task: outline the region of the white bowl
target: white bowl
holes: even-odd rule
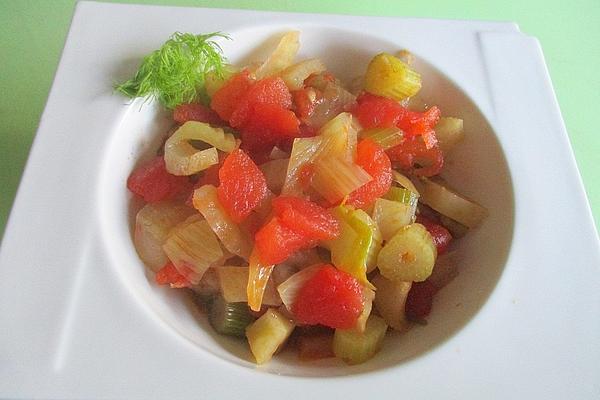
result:
[[[417,52],[415,67],[422,75],[423,87],[420,95],[427,103],[438,105],[444,115],[464,118],[466,138],[447,159],[444,174],[461,192],[480,201],[491,213],[481,227],[456,242],[459,276],[437,296],[428,326],[416,326],[404,335],[389,334],[381,353],[365,364],[350,367],[338,360],[326,360],[318,362],[300,362],[292,351],[277,356],[261,370],[273,373],[306,376],[346,375],[389,367],[433,349],[455,334],[475,316],[492,291],[506,262],[513,231],[513,193],[509,171],[502,149],[488,121],[465,93],[437,69],[422,59]],[[239,365],[255,368],[246,342],[216,335],[183,291],[166,290],[155,285],[134,250],[131,235],[139,203],[126,191],[126,179],[138,161],[154,157],[173,121],[160,106],[137,101],[131,104],[119,127],[112,132],[113,137],[104,166],[100,202],[107,240],[115,261],[114,265],[139,301],[145,302],[167,322],[171,328],[191,341],[198,347]],[[363,74],[371,58],[380,51],[395,52],[410,44],[390,42],[348,30],[303,24],[296,27],[302,31],[300,58],[319,57],[337,77],[347,82]],[[266,58],[287,27],[275,25],[229,32],[233,40],[223,43],[225,55],[237,66]]]

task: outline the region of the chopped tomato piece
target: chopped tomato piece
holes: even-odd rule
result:
[[[287,138],[293,139],[298,136],[300,122],[292,111],[285,109],[278,105],[265,103],[260,103],[253,106],[253,112],[246,118],[245,125],[241,128],[242,138],[242,144],[243,148],[251,152],[270,152],[274,146],[278,145],[282,141]]]
[[[292,311],[298,322],[306,324],[319,324],[338,329],[348,329],[354,327],[363,307],[362,287],[356,279],[348,273],[341,271],[330,265],[324,265],[302,286],[292,307]]]
[[[354,112],[364,129],[379,127],[384,128],[396,126],[402,130],[406,138],[410,138],[416,136],[424,136],[426,148],[430,148],[437,143],[433,129],[439,120],[441,113],[439,109],[434,106],[423,112],[414,111],[410,110],[391,99],[367,93],[363,93],[357,99],[358,104]]]
[[[229,120],[232,127],[237,128],[244,126],[248,118],[254,111],[254,107],[258,104],[269,104],[287,110],[291,108],[292,104],[292,96],[284,81],[278,77],[269,77],[261,80],[250,86],[243,96],[239,100]]]
[[[184,276],[180,274],[173,263],[169,262],[156,272],[155,281],[160,285],[170,284],[171,287],[176,288],[183,288],[191,286],[191,282],[187,280]]]
[[[247,70],[243,70],[243,71],[233,76],[218,90],[214,94],[211,100],[211,107],[224,121],[229,121],[233,113],[241,100],[252,85],[253,82]]]
[[[267,265],[276,264],[283,262],[292,254],[302,249],[314,247],[317,243],[283,224],[277,217],[274,217],[255,234],[255,245],[261,262]]]
[[[219,200],[230,216],[237,223],[243,221],[265,198],[268,194],[268,190],[265,177],[262,172],[244,151],[237,149],[228,155],[219,171],[219,177],[220,185],[217,190]]]
[[[416,221],[424,226],[430,234],[436,247],[438,255],[445,253],[452,239],[452,235],[445,227],[426,217],[419,215],[416,220]]]
[[[370,139],[363,139],[357,146],[357,150],[356,163],[372,176],[373,179],[357,189],[350,194],[346,203],[355,207],[360,208],[367,206],[383,195],[389,190],[392,181],[391,162],[384,150]]]
[[[127,181],[127,186],[130,191],[140,196],[147,202],[152,203],[175,198],[180,194],[188,190],[191,186],[188,178],[183,176],[175,176],[168,173],[166,169],[165,162],[161,155],[151,161],[138,167],[132,172]]]
[[[330,211],[310,201],[295,197],[287,196],[282,196],[273,200],[272,204],[274,212],[282,224],[308,238],[318,240],[331,240],[335,238],[339,235],[340,231],[339,223]]]
[[[432,308],[433,298],[437,292],[437,288],[430,282],[426,280],[422,282],[413,282],[406,301],[405,310],[406,317],[411,320],[415,320],[417,321],[422,320],[430,314]]]
[[[385,128],[396,126],[406,109],[397,102],[389,98],[377,96],[366,92],[357,97],[357,106],[354,111],[354,113],[364,129],[374,128],[378,127]]]
[[[173,118],[177,123],[182,124],[189,121],[195,121],[207,123],[213,125],[222,125],[224,122],[215,111],[199,103],[190,103],[188,104],[181,104],[176,107],[173,112]]]
[[[439,174],[443,166],[444,160],[443,154],[440,148],[436,145],[428,149],[423,141],[421,137],[411,137],[406,139],[399,145],[387,150],[387,154],[394,165],[407,172],[420,176],[430,177]]]

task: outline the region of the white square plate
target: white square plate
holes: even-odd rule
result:
[[[503,398],[589,399],[600,397],[600,252],[597,235],[538,42],[509,23],[339,16],[84,3],[79,3],[0,250],[0,398],[222,398],[233,399],[318,398]],[[228,32],[234,40],[223,44],[225,52],[235,61],[262,53],[258,44],[289,28],[301,30],[304,56],[319,55],[342,79],[374,52],[408,47],[422,60],[430,90],[455,116],[465,112],[465,124],[472,120],[473,136],[452,162],[464,189],[490,208],[490,217],[465,245],[465,271],[447,291],[428,327],[412,330],[409,336],[387,345],[377,360],[355,368],[331,364],[295,366],[288,358],[259,369],[242,357],[235,345],[214,337],[176,295],[151,285],[131,245],[128,221],[132,202],[125,189],[125,180],[137,158],[153,146],[148,131],[159,131],[165,122],[152,105],[127,104],[110,90],[114,82],[129,76],[143,55],[158,47],[172,32]],[[472,163],[461,166],[462,155]]]

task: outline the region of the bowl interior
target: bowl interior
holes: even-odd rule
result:
[[[294,354],[284,352],[259,370],[279,374],[305,376],[332,376],[366,372],[397,365],[435,348],[455,334],[477,314],[496,284],[506,261],[513,230],[513,199],[511,181],[503,152],[489,123],[469,97],[437,68],[419,59],[417,51],[415,68],[422,74],[423,82],[421,97],[442,110],[443,115],[463,118],[467,138],[447,156],[444,177],[463,194],[475,199],[489,209],[489,216],[483,224],[456,244],[460,268],[459,276],[438,294],[427,326],[417,326],[404,335],[391,334],[386,338],[384,350],[365,364],[350,367],[333,359],[314,362],[299,362]],[[128,193],[125,186],[128,175],[137,164],[153,156],[171,125],[167,113],[155,104],[135,101],[129,107],[117,129],[113,132],[106,157],[101,188],[101,216],[106,240],[116,268],[135,298],[158,317],[163,329],[187,338],[202,357],[207,352],[243,367],[256,368],[246,343],[215,334],[202,314],[182,291],[157,287],[136,254],[132,240],[132,231],[136,213],[141,204]],[[300,58],[319,57],[337,77],[346,82],[362,74],[372,56],[380,51],[395,52],[404,46],[412,50],[409,43],[392,43],[359,33],[324,27],[311,26],[302,30]],[[222,43],[225,54],[234,65],[265,59],[285,28],[274,26],[231,32],[233,40]]]

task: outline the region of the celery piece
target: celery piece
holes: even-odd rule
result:
[[[435,134],[439,144],[440,149],[445,153],[451,149],[457,143],[464,139],[464,135],[463,120],[458,118],[448,117],[441,117],[435,127]]]
[[[356,164],[340,157],[326,157],[320,158],[314,163],[315,170],[311,183],[313,189],[331,203],[336,203],[340,201],[355,190],[373,179],[366,171]]]
[[[392,186],[389,190],[383,197],[383,198],[405,204],[411,207],[414,211],[417,207],[419,196],[415,193],[409,189]]]
[[[360,136],[363,139],[370,139],[381,147],[385,150],[387,150],[400,144],[403,140],[403,132],[399,128],[395,127],[391,127],[387,128],[373,128],[361,131]]]
[[[443,184],[427,178],[422,178],[417,181],[422,202],[441,214],[450,218],[469,228],[473,228],[479,225],[488,214],[487,209],[470,199],[459,194],[455,191]]]
[[[250,313],[247,304],[242,302],[238,302],[232,303],[226,302],[222,296],[216,296],[210,306],[209,317],[209,321],[214,330],[220,334],[225,335],[239,337],[244,337],[246,328],[249,325],[254,321],[254,317]]]
[[[365,77],[365,90],[373,94],[390,98],[399,101],[415,95],[421,89],[421,76],[401,60],[387,53],[382,53],[375,56],[371,61],[367,69]]]
[[[366,274],[369,257],[369,252],[374,241],[375,229],[374,224],[367,222],[368,215],[361,210],[354,210],[345,206],[337,206],[332,211],[340,223],[341,233],[336,239],[326,242],[325,246],[329,248],[331,252],[332,263],[339,269],[344,271],[355,277],[358,281],[370,288],[374,288],[367,279]]]
[[[401,281],[395,282],[387,279],[378,273],[372,280],[373,283],[377,289],[376,296],[374,300],[374,304],[376,309],[390,327],[399,331],[405,331],[410,327],[410,323],[406,317],[405,312],[405,306],[412,283],[412,282]]]
[[[246,336],[253,354],[258,364],[262,364],[270,360],[277,350],[283,345],[294,329],[294,323],[274,309],[270,308],[257,320],[246,328]]]
[[[346,330],[336,329],[333,341],[333,349],[335,356],[352,365],[362,363],[370,359],[381,349],[387,329],[387,325],[383,319],[372,314],[367,321],[365,330],[363,333],[353,329]]]
[[[400,229],[385,245],[379,253],[377,262],[381,275],[394,282],[403,281],[423,281],[429,277],[433,269],[437,256],[437,252],[431,236],[425,227],[417,222]]]
[[[388,200],[383,198],[377,198],[374,204],[373,218],[379,227],[383,240],[389,241],[402,227],[409,225],[414,222],[415,210],[408,205],[397,201]]]

